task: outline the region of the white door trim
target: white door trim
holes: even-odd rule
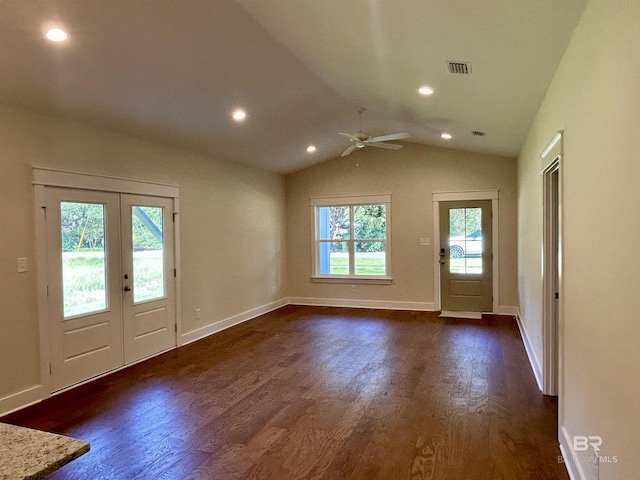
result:
[[[179,187],[176,185],[166,184],[101,175],[74,172],[37,167],[33,167],[33,184],[60,187],[74,188],[86,190],[93,190],[163,197],[179,198]]]
[[[563,238],[562,229],[563,179],[561,166],[563,154],[563,132],[561,129],[552,139],[541,155],[541,171],[543,183],[543,289],[543,320],[542,324],[543,344],[543,363],[542,368],[543,382],[543,393],[549,395],[560,395],[562,386],[561,369],[561,348],[563,308],[562,269],[562,242]],[[553,242],[553,230],[550,225],[551,217],[551,209],[555,206],[558,211],[558,232],[557,285],[553,286],[556,273],[551,262],[551,255],[547,254]],[[558,175],[558,191],[557,206],[551,200],[551,174],[557,171]],[[554,318],[554,307],[556,290],[558,294],[557,307],[557,318]]]
[[[494,313],[498,313],[499,299],[499,267],[498,229],[499,225],[498,218],[499,209],[498,211],[499,190],[495,189],[481,190],[450,192],[436,192],[432,193],[434,232],[434,248],[433,253],[434,275],[434,306],[436,311],[441,310],[441,284],[439,254],[441,248],[440,241],[440,226],[439,203],[445,201],[492,200],[492,240],[493,260],[492,264],[493,270],[493,299],[492,308]]]
[[[179,250],[180,246],[179,223],[179,189],[177,185],[165,184],[100,175],[58,170],[47,168],[33,167],[34,203],[36,243],[36,258],[38,317],[40,337],[40,382],[44,389],[44,398],[51,396],[51,378],[49,372],[51,355],[50,350],[50,333],[47,304],[47,290],[48,278],[46,240],[45,205],[45,187],[60,187],[121,193],[126,193],[173,198],[174,204],[175,223],[174,228],[174,266],[176,273],[174,278],[175,286],[175,311],[177,327],[176,344],[181,346],[181,298],[179,285],[181,279]]]

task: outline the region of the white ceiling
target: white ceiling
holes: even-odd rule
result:
[[[87,0],[0,0],[0,102],[73,120],[286,174],[339,155],[348,143],[336,133],[359,131],[358,107],[363,105],[362,129],[373,135],[407,131],[411,142],[510,156],[516,156],[587,0]],[[51,24],[63,25],[71,37],[64,44],[53,44],[43,39],[43,32]],[[447,70],[447,61],[471,61],[472,76],[451,75]],[[229,116],[238,106],[247,109],[248,119],[237,125]],[[436,91],[431,97],[421,97],[416,90],[426,84]],[[444,130],[454,135],[448,142],[439,137]],[[304,151],[309,144],[319,145],[315,154]],[[486,137],[473,137],[471,130],[485,131]],[[366,149],[352,154],[367,155]]]

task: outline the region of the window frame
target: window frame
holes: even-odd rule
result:
[[[311,278],[313,282],[340,283],[356,283],[389,284],[392,280],[391,269],[392,265],[391,256],[391,194],[378,195],[335,197],[311,198],[310,202],[312,233],[312,273]],[[320,244],[332,240],[320,239],[319,208],[341,206],[349,208],[350,230],[349,238],[339,241],[347,243],[349,255],[349,274],[345,275],[331,274],[320,274]],[[355,239],[353,234],[354,230],[353,219],[354,208],[363,205],[385,205],[385,239]],[[382,242],[385,246],[385,275],[355,275],[355,244],[360,241]]]

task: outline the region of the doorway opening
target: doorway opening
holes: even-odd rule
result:
[[[492,221],[491,200],[477,200],[475,201],[458,201],[440,202],[440,251],[441,307],[442,311],[467,312],[492,312],[492,236],[491,231]]]
[[[38,252],[38,283],[45,294],[40,296],[41,378],[47,392],[54,393],[175,347],[178,343],[179,301],[176,289],[177,277],[177,187],[160,185],[115,178],[34,169],[37,220],[36,225]]]
[[[441,192],[433,193],[434,221],[434,238],[438,239],[434,252],[435,310],[468,313],[470,318],[476,318],[483,312],[498,312],[499,273],[498,266],[498,190],[481,190],[479,191]],[[460,313],[453,314],[460,317]]]
[[[544,355],[543,378],[543,393],[552,396],[558,396],[559,378],[559,340],[561,292],[561,221],[560,156],[557,156],[543,172],[543,315],[543,345]]]

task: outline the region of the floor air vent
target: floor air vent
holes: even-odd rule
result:
[[[448,67],[449,73],[454,74],[471,75],[472,71],[470,62],[453,62],[448,62]]]

